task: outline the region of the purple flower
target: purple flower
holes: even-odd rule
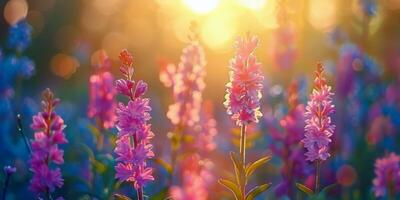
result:
[[[19,52],[26,50],[26,48],[30,45],[31,41],[31,37],[32,27],[25,21],[27,20],[22,20],[11,26],[9,30],[8,39],[8,46],[15,49]]]
[[[335,111],[334,106],[332,103],[332,96],[331,87],[326,84],[326,81],[323,75],[324,70],[322,64],[319,63],[317,67],[316,76],[314,82],[315,86],[313,90],[307,105],[305,115],[306,120],[305,131],[305,137],[302,141],[307,151],[305,154],[307,158],[306,159],[310,161],[320,160],[323,161],[330,157],[329,150],[329,144],[331,141],[330,137],[332,136],[335,128],[335,126],[331,124],[331,119],[329,115]]]
[[[8,176],[16,172],[17,169],[15,167],[11,166],[6,166],[3,168],[5,173],[7,174],[5,175],[9,175]]]
[[[49,192],[53,192],[56,187],[61,188],[63,184],[63,180],[61,175],[61,171],[59,167],[52,167],[50,166],[60,165],[64,163],[63,155],[63,151],[58,148],[59,144],[67,143],[63,130],[65,127],[63,119],[54,112],[54,107],[58,105],[60,99],[55,99],[53,93],[47,88],[43,93],[43,102],[42,100],[43,111],[38,113],[36,116],[33,116],[33,121],[31,127],[35,132],[34,139],[31,143],[32,147],[32,153],[30,161],[31,169],[34,175],[30,183],[30,189],[38,195],[41,193]]]
[[[107,129],[113,127],[116,120],[115,111],[116,107],[116,103],[114,99],[116,93],[113,86],[114,78],[112,74],[107,70],[111,67],[110,62],[105,52],[101,50],[99,58],[99,64],[96,69],[96,72],[90,76],[89,83],[89,103],[88,116],[92,118],[95,117],[100,121],[102,127]]]
[[[289,112],[280,120],[280,124],[284,131],[279,131],[276,127],[277,121],[273,120],[273,117],[268,118],[266,114],[266,121],[270,131],[271,136],[274,141],[271,145],[271,149],[275,155],[278,155],[282,160],[283,164],[280,170],[283,180],[276,188],[276,195],[280,197],[286,195],[290,198],[294,198],[295,193],[294,186],[297,181],[306,177],[307,173],[307,165],[302,147],[299,144],[304,134],[304,114],[305,110],[304,105],[298,103],[298,86],[297,82],[293,82],[290,86],[288,90]]]
[[[206,63],[203,49],[197,40],[193,40],[183,50],[181,58],[181,61],[177,67],[171,64],[162,69],[160,75],[160,80],[168,87],[172,87],[175,103],[169,106],[167,116],[174,125],[179,125],[192,126],[201,119],[199,118],[202,100],[202,92],[205,87],[204,79],[205,73],[204,68]]]
[[[225,100],[224,104],[227,109],[227,112],[231,117],[239,126],[246,125],[251,122],[258,122],[258,119],[263,115],[260,111],[260,100],[262,96],[261,91],[263,87],[263,80],[264,78],[261,71],[261,64],[257,61],[255,56],[253,53],[258,44],[259,41],[257,37],[248,35],[247,37],[241,37],[237,39],[236,44],[237,51],[235,56],[230,63],[231,67],[230,77],[230,81],[227,85]]]
[[[400,157],[394,153],[392,153],[382,158],[376,160],[375,165],[375,173],[376,177],[373,181],[373,188],[376,197],[383,197],[389,195],[393,195],[398,192],[400,192]]]
[[[127,50],[123,50],[120,55],[121,64],[120,71],[124,74],[124,79],[120,79],[116,81],[116,90],[121,94],[130,98],[127,104],[119,103],[117,110],[116,108],[117,122],[116,126],[119,131],[115,149],[117,165],[115,167],[116,173],[115,177],[121,181],[133,182],[134,186],[138,191],[138,195],[142,193],[142,187],[148,182],[154,180],[152,173],[153,169],[147,166],[147,159],[154,157],[152,146],[149,141],[154,135],[148,122],[151,118],[150,114],[151,108],[149,105],[149,99],[142,97],[147,90],[147,84],[142,81],[135,82],[132,78],[133,72],[133,57]]]

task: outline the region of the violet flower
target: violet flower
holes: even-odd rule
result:
[[[113,85],[114,79],[113,75],[109,71],[111,64],[105,52],[106,51],[101,51],[99,57],[99,63],[96,67],[95,72],[90,76],[89,83],[89,103],[88,116],[91,118],[96,118],[99,122],[101,127],[107,129],[113,127],[116,120],[115,112],[116,104],[114,99],[116,92]]]
[[[117,122],[116,126],[119,132],[118,133],[115,151],[117,155],[116,159],[117,163],[115,167],[116,173],[115,177],[121,181],[132,182],[137,192],[138,199],[143,200],[143,186],[150,181],[155,180],[152,175],[153,169],[147,166],[147,159],[154,157],[152,146],[149,141],[154,135],[151,129],[151,125],[147,123],[151,118],[150,114],[151,108],[149,104],[149,99],[143,97],[143,96],[147,90],[147,84],[142,81],[135,82],[132,77],[134,72],[133,65],[133,57],[127,50],[123,50],[120,54],[121,65],[120,70],[125,78],[116,81],[116,90],[129,98],[127,105],[120,102],[116,110],[117,118]]]
[[[381,158],[376,160],[375,165],[375,173],[376,177],[373,181],[373,188],[376,197],[383,197],[385,196],[394,197],[395,193],[400,192],[400,157],[394,153],[391,153],[383,158]]]
[[[31,170],[34,174],[30,184],[30,189],[38,195],[46,195],[46,198],[51,198],[51,194],[56,188],[61,188],[63,184],[63,180],[60,168],[57,166],[64,163],[63,154],[64,154],[63,150],[59,149],[58,145],[67,143],[64,133],[64,128],[66,127],[62,118],[54,112],[54,108],[59,104],[60,100],[54,97],[53,93],[47,88],[43,93],[43,102],[42,100],[43,111],[34,116],[33,117],[33,121],[31,127],[35,132],[34,139],[31,143],[32,147],[32,156],[29,162],[31,166]]]

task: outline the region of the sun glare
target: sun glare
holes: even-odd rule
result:
[[[254,10],[258,10],[262,9],[266,2],[266,0],[239,0],[239,3],[243,6]]]
[[[183,0],[185,5],[190,8],[193,12],[200,14],[205,14],[210,12],[215,9],[218,5],[219,4],[219,0]]]

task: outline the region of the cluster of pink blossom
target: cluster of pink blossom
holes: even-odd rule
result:
[[[188,156],[183,160],[181,164],[181,168],[180,172],[182,176],[182,181],[181,186],[171,186],[170,192],[172,199],[177,200],[205,200],[210,199],[209,186],[211,182],[213,182],[214,178],[210,172],[207,165],[210,164],[206,161],[200,159],[199,155],[194,154],[189,156]]]
[[[174,100],[175,103],[169,106],[167,116],[174,125],[178,125],[192,126],[201,119],[199,119],[201,109],[202,99],[202,92],[205,87],[204,79],[205,73],[204,68],[206,63],[204,56],[204,52],[202,47],[197,40],[192,40],[183,50],[180,62],[178,66],[171,64],[165,65],[160,74],[160,79],[166,87],[172,87]]]
[[[390,153],[390,154],[381,159],[377,159],[375,165],[375,173],[376,177],[373,181],[373,187],[376,197],[390,196],[393,197],[396,193],[400,192],[400,157],[394,153]]]
[[[263,80],[264,78],[261,71],[261,64],[256,59],[255,55],[253,54],[256,47],[258,46],[259,40],[256,36],[250,36],[250,34],[246,37],[242,37],[238,38],[235,45],[237,50],[235,57],[231,60],[230,65],[231,72],[230,73],[230,81],[227,85],[225,100],[224,104],[227,109],[227,112],[231,117],[239,126],[246,125],[251,122],[258,122],[258,119],[263,115],[260,111],[260,100],[262,96],[261,91],[263,87]]]
[[[46,89],[43,94],[43,102],[42,100],[43,111],[34,116],[31,128],[35,131],[34,138],[32,142],[32,153],[30,161],[31,169],[34,175],[31,181],[30,189],[39,195],[43,193],[47,195],[55,190],[56,187],[61,188],[63,184],[63,180],[59,166],[51,169],[51,164],[61,165],[64,161],[63,157],[64,151],[59,149],[58,145],[61,144],[67,143],[64,133],[64,128],[66,127],[62,118],[54,112],[54,108],[60,103],[59,99],[55,98],[52,92],[48,89]]]
[[[334,106],[332,103],[332,96],[331,87],[326,84],[326,80],[323,73],[324,71],[323,66],[320,62],[317,66],[316,77],[314,81],[315,86],[313,90],[307,105],[305,115],[306,118],[305,123],[305,137],[302,141],[307,151],[305,154],[307,160],[312,161],[318,160],[323,161],[327,159],[330,156],[329,151],[329,144],[331,141],[330,137],[332,136],[335,128],[331,121],[330,115],[335,111]]]
[[[104,50],[99,52],[99,64],[95,68],[95,72],[90,76],[89,83],[89,103],[88,116],[92,118],[95,117],[99,122],[102,127],[107,129],[113,127],[116,119],[115,113],[116,103],[114,99],[116,93],[113,85],[114,81],[114,77],[109,71],[111,64]]]
[[[151,118],[150,114],[151,108],[149,104],[149,99],[143,97],[143,96],[147,90],[147,84],[142,81],[135,82],[132,77],[134,72],[133,65],[133,57],[127,50],[123,50],[120,54],[121,65],[120,70],[125,77],[116,81],[116,90],[129,98],[127,105],[120,103],[119,104],[116,111],[117,117],[117,122],[116,126],[118,130],[118,138],[116,144],[115,152],[117,155],[116,162],[117,160],[116,171],[116,176],[120,181],[133,182],[134,186],[137,190],[138,198],[143,199],[143,191],[142,187],[148,182],[154,179],[152,175],[152,168],[147,166],[147,159],[154,157],[152,146],[149,141],[154,135],[151,129],[151,125],[147,123]]]

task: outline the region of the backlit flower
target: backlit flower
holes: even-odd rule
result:
[[[224,104],[227,109],[227,112],[231,117],[239,126],[246,125],[251,122],[258,122],[258,120],[262,115],[260,108],[261,91],[263,87],[263,80],[264,78],[261,71],[261,64],[257,61],[255,56],[253,53],[259,42],[258,37],[249,35],[246,37],[240,37],[236,42],[236,49],[237,49],[235,57],[231,60],[230,65],[231,72],[230,73],[230,81],[227,85],[225,100]]]
[[[313,90],[307,105],[305,115],[306,120],[305,131],[305,137],[302,141],[307,151],[305,154],[307,160],[312,161],[319,160],[324,161],[330,156],[329,151],[329,143],[331,143],[331,137],[333,134],[335,126],[332,124],[330,116],[335,110],[332,101],[332,96],[331,87],[326,84],[326,80],[323,74],[324,70],[322,64],[318,64],[316,74],[315,72],[316,77],[314,81],[315,86]]]

